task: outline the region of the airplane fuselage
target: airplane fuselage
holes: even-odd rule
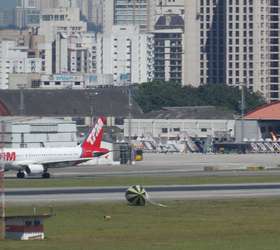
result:
[[[74,147],[43,148],[6,148],[0,149],[0,162],[3,163],[5,170],[14,170],[18,171],[17,178],[23,178],[28,175],[42,175],[43,178],[49,178],[49,173],[47,172],[49,168],[54,168],[72,166],[85,162],[97,157],[107,154],[110,150],[100,147],[103,133],[103,126],[106,121],[104,117],[98,119],[96,126],[92,128],[92,129],[81,145]]]
[[[8,149],[8,148],[0,150],[0,160],[5,163],[6,167],[10,169],[18,170],[19,166],[37,163],[43,165],[48,164],[52,162],[66,162],[73,161],[81,159],[82,151],[82,147],[71,147],[73,148],[65,147],[60,148],[28,148]],[[59,164],[51,166],[54,167],[59,167]],[[65,167],[62,164],[61,167]]]

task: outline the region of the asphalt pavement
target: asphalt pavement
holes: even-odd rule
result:
[[[190,176],[213,175],[217,176],[256,175],[280,175],[280,154],[172,154],[145,154],[143,161],[130,165],[86,165],[74,167],[55,169],[50,170],[53,178],[87,177],[104,176],[159,176],[163,175],[174,176]],[[223,185],[179,186],[147,187],[148,192],[156,199],[162,200],[171,199],[198,199],[254,197],[280,196],[280,183],[273,184],[261,184]],[[45,202],[54,202],[99,201],[124,200],[124,194],[126,187],[111,187],[94,188],[34,189],[18,189],[16,190],[8,189],[6,195],[7,202],[26,202],[30,203]],[[261,171],[244,171],[249,167],[261,167],[265,170]],[[7,172],[6,176],[9,178],[15,178],[15,172]],[[209,172],[209,167],[214,169]]]
[[[210,199],[233,198],[271,197],[280,196],[280,183],[271,183],[269,184],[231,184],[209,185],[177,185],[149,186],[145,187],[152,200],[160,200],[193,199]],[[46,188],[8,189],[6,191],[6,201],[20,203],[42,203],[65,202],[78,202],[117,201],[125,201],[125,192],[128,187],[122,187],[109,187],[87,188],[89,187],[81,188]]]

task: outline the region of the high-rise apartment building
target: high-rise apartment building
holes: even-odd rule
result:
[[[57,33],[54,45],[55,51],[55,55],[54,66],[55,70],[53,73],[59,74],[64,73],[96,73],[96,43],[95,37],[92,33],[76,34],[68,36],[61,33]]]
[[[57,9],[47,9],[42,11],[40,23],[40,27],[38,32],[40,36],[41,35],[45,36],[46,42],[50,42],[54,41],[57,33],[60,32],[69,35],[77,33],[82,33],[87,31],[87,23],[80,20],[80,10],[77,8],[59,8]]]
[[[18,46],[16,42],[14,41],[2,40],[4,41],[0,41],[0,89],[7,89],[9,86],[9,75],[16,73],[18,74],[23,73],[40,73],[42,70],[42,62],[40,58],[35,58],[32,52],[28,47],[22,46]]]
[[[113,25],[111,33],[99,33],[97,39],[97,73],[107,75],[113,75],[113,81],[115,85],[126,85],[132,83],[141,83],[151,81],[153,78],[153,36],[154,35],[140,32],[139,26],[129,25]]]
[[[202,84],[211,83],[224,83],[225,77],[225,61],[226,57],[225,53],[226,25],[225,21],[226,15],[225,16],[226,1],[200,0],[188,0],[185,4],[185,72],[184,85],[191,85],[196,87]]]
[[[102,1],[104,0],[88,0],[88,21],[95,24],[98,30],[99,31],[100,31],[103,24],[103,15],[105,15],[105,13],[103,13],[104,9],[104,7],[111,3],[107,1],[109,0]],[[112,3],[111,8],[112,10],[113,8],[113,3]],[[113,13],[112,15],[111,21],[112,19],[113,21]],[[112,24],[114,23],[112,22],[111,22]],[[111,11],[108,12],[110,12],[112,13]]]
[[[40,14],[40,0],[17,0],[17,5],[15,11],[15,23],[17,27],[21,29],[27,27],[39,26]]]
[[[39,4],[37,4],[41,10],[47,9],[58,8],[80,8],[82,11],[81,5],[82,7],[83,2],[87,2],[87,0],[35,0],[39,2]]]
[[[165,81],[170,81],[180,83],[182,83],[183,79],[183,64],[184,60],[183,56],[184,34],[184,22],[183,18],[179,15],[164,15],[159,18],[155,26],[154,37],[154,80]]]
[[[15,14],[14,10],[8,9],[1,9],[0,12],[0,28],[3,28],[10,27],[14,26],[15,20],[14,20],[15,18]]]
[[[40,3],[40,8],[41,10],[46,9],[55,8],[59,7],[57,5],[57,0],[41,0]]]
[[[108,33],[112,32],[112,27],[114,24],[114,0],[103,0],[102,7],[102,13],[101,11],[102,16],[98,16],[100,17],[98,18],[102,20],[102,28],[104,33]]]
[[[279,54],[279,29],[280,21],[279,16],[280,6],[280,2],[275,0],[189,0],[185,4],[185,20],[186,24],[185,31],[185,85],[190,85],[197,86],[208,83],[215,84],[226,84],[230,86],[239,86],[243,85],[252,90],[262,92],[266,99],[271,101],[280,99],[279,82],[280,63]]]
[[[40,7],[40,0],[17,0],[17,6],[15,7],[22,8],[34,8],[39,9]]]
[[[155,0],[156,4],[156,14],[157,18],[160,16],[173,14],[184,16],[184,8],[185,0]]]
[[[136,0],[114,0],[114,24],[117,25],[128,25],[126,24],[135,25],[139,25],[141,31],[149,31],[153,30],[153,28],[155,21],[155,1],[153,0],[140,0],[142,1]]]

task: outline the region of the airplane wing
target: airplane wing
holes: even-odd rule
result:
[[[58,168],[70,166],[75,166],[81,163],[87,162],[88,161],[93,159],[91,158],[82,158],[78,159],[73,159],[57,161],[47,161],[45,162],[43,161],[36,164],[42,164],[44,167],[49,168]]]

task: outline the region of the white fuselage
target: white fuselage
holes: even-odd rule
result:
[[[82,152],[82,148],[77,146],[78,147],[74,147],[68,148],[70,147],[52,148],[21,148],[13,149],[5,148],[0,151],[0,159],[5,163],[10,163],[11,168],[16,169],[18,165],[31,164],[49,164],[59,162],[64,162],[73,161],[81,159]]]

